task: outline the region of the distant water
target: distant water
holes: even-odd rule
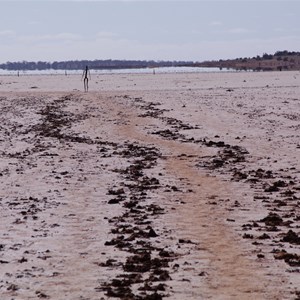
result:
[[[90,70],[91,74],[152,74],[153,72],[158,73],[193,73],[226,72],[236,72],[232,69],[224,69],[220,70],[219,68],[211,68],[189,67],[162,67],[160,68],[148,68],[126,69],[96,70],[92,69]],[[20,71],[19,71],[19,75],[62,75],[69,74],[67,75],[77,74],[81,75],[83,71],[81,70],[59,70],[49,69],[47,70]],[[13,71],[0,69],[0,75],[17,75],[18,71]]]

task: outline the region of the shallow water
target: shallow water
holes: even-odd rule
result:
[[[237,72],[232,69],[224,69],[220,70],[219,68],[212,68],[190,67],[162,67],[160,68],[143,68],[121,69],[107,69],[97,70],[91,69],[91,74],[142,74],[163,73],[199,73],[220,72]],[[66,75],[77,74],[82,74],[83,70],[56,70],[52,69],[44,70],[28,70],[16,71],[0,69],[0,75],[19,75],[35,75],[61,75],[68,74]]]

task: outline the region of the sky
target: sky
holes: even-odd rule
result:
[[[300,51],[300,0],[262,0],[258,1],[252,0],[219,1],[213,0],[176,1],[166,0],[147,1],[143,0],[126,0],[118,1],[104,0],[85,1],[76,0],[60,1],[46,0],[28,1],[0,0],[0,64],[9,61],[46,61],[110,59],[167,60],[203,61],[256,56],[265,53],[274,53],[279,50]]]

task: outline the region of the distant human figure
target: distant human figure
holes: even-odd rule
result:
[[[88,66],[85,67],[87,68],[83,71],[82,78],[84,78],[84,91],[87,92],[88,90],[88,76],[91,81],[91,77],[90,72]]]

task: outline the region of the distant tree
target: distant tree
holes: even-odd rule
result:
[[[268,60],[273,59],[273,55],[265,53],[264,53],[262,57],[264,59]]]
[[[285,50],[283,51],[278,51],[273,55],[278,56],[299,56],[300,54],[300,52],[298,52]]]

